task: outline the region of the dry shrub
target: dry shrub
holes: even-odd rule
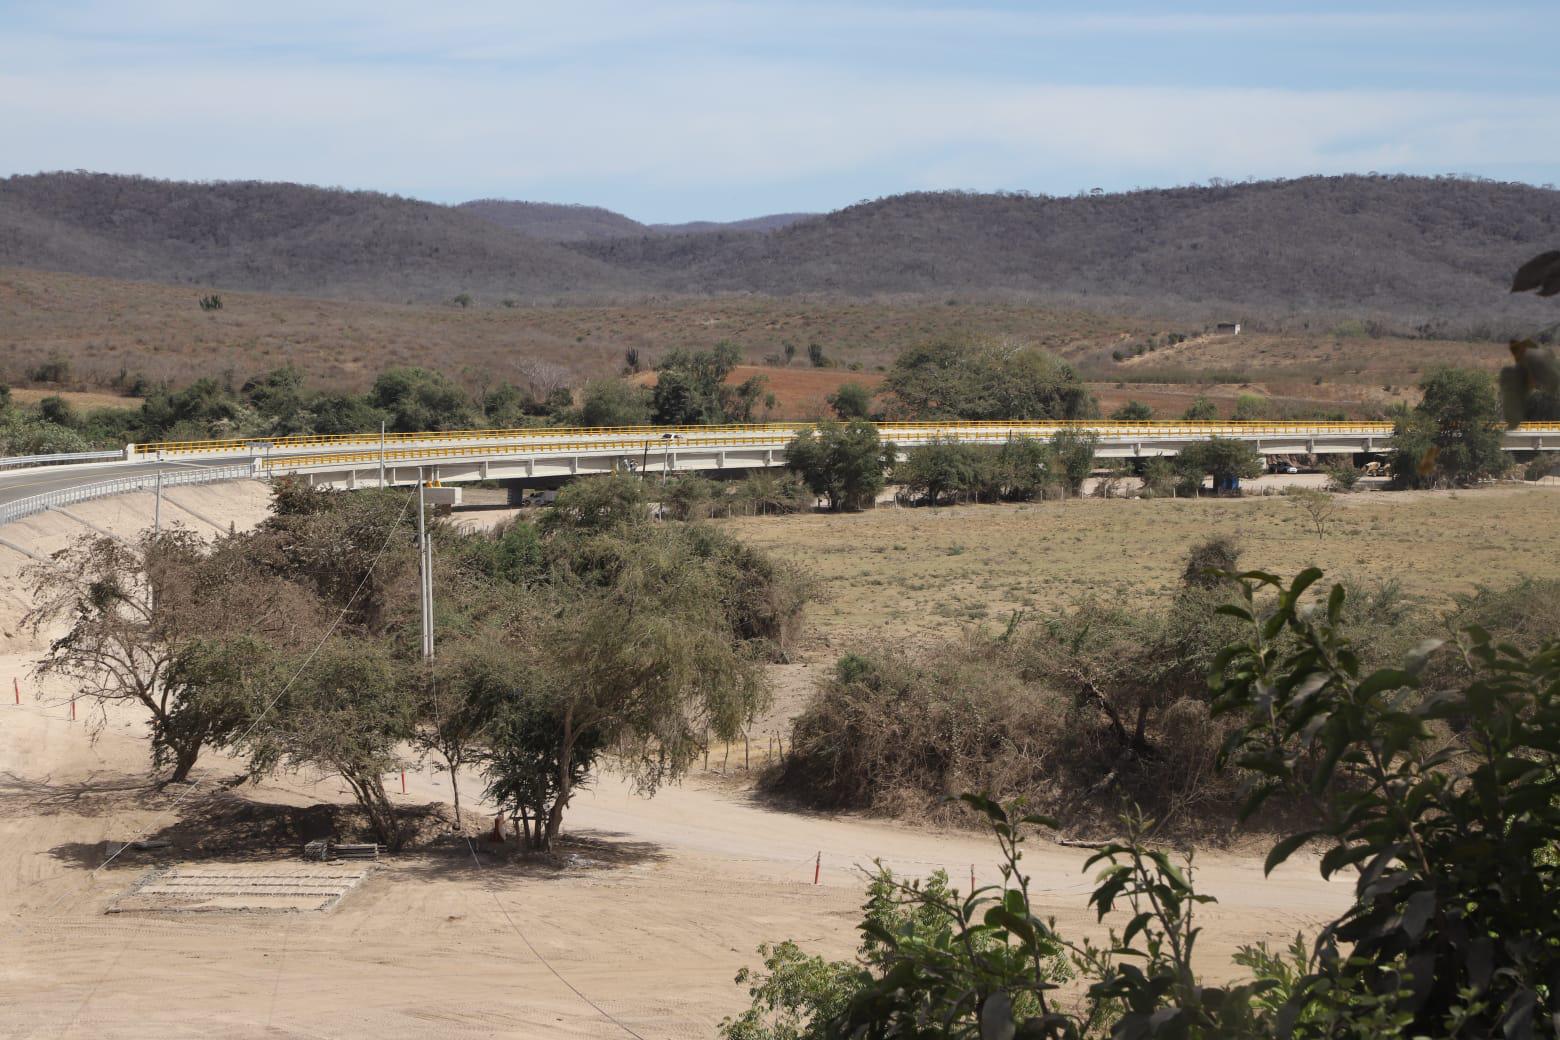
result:
[[[961,814],[944,803],[944,797],[975,789],[1006,797],[1022,794],[1054,802],[1052,753],[1057,734],[1066,730],[1070,708],[1063,697],[1030,687],[991,645],[970,639],[916,654],[897,649],[845,655],[793,727],[793,751],[776,784],[815,806],[834,809],[865,809],[890,815],[950,819]]]
[[[1208,812],[1222,820],[1233,799],[1233,782],[1215,775],[1214,760],[1224,729],[1209,718],[1207,704],[1190,696],[1175,701],[1156,719],[1153,756],[1127,753],[1093,706],[1045,683],[1025,682],[1018,654],[1006,645],[970,638],[915,653],[899,650],[846,654],[793,726],[793,753],[773,781],[777,789],[817,808],[865,810],[883,815],[948,823],[963,820],[963,809],[946,798],[969,790],[1003,798],[1023,797],[1032,808],[1059,816],[1066,828],[1079,833],[1110,832],[1120,808],[1136,803],[1176,833],[1201,824],[1189,811]]]

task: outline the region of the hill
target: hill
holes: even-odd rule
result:
[[[119,278],[340,297],[433,301],[468,292],[496,305],[501,299],[540,300],[587,292],[598,296],[636,288],[637,277],[556,244],[522,236],[458,209],[378,193],[324,189],[284,183],[240,182],[190,183],[84,173],[53,173],[0,179],[0,264]]]
[[[774,214],[728,222],[698,221],[675,224],[646,224],[602,207],[493,199],[482,199],[459,204],[456,208],[508,229],[536,238],[556,242],[576,242],[646,235],[752,231],[765,233],[817,215],[805,213]]]
[[[731,225],[644,225],[602,208],[486,200],[451,208],[382,194],[253,182],[185,183],[81,173],[18,176],[0,182],[0,265],[138,280],[400,302],[446,302],[465,292],[477,307],[564,300],[603,303],[659,293],[700,298],[726,294],[1015,302],[1179,322],[1196,329],[1227,318],[1290,331],[1322,332],[1342,328],[1493,340],[1555,322],[1551,304],[1505,293],[1508,276],[1525,259],[1560,242],[1560,192],[1523,185],[1443,178],[1350,176],[1142,191],[1077,199],[947,192],[895,196],[804,219],[789,213]]]
[[[501,227],[543,240],[554,242],[571,242],[591,239],[633,236],[648,232],[647,226],[626,216],[601,207],[493,199],[480,199],[459,204],[455,208]]]
[[[578,249],[603,262],[640,273],[668,291],[832,292],[851,295],[1004,291],[1107,309],[1281,320],[1295,314],[1378,315],[1435,333],[1439,322],[1553,320],[1549,307],[1505,296],[1509,275],[1525,258],[1560,241],[1560,192],[1523,185],[1442,178],[1348,176],[1146,191],[1074,199],[950,192],[901,195],[864,203],[762,235],[679,236],[606,240],[581,244]]]
[[[650,230],[658,233],[671,234],[746,231],[766,232],[777,230],[820,215],[811,213],[782,213],[726,222],[698,221],[675,224],[657,224],[649,225]]]

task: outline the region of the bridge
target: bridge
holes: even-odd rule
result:
[[[443,484],[492,480],[516,487],[552,485],[575,476],[625,471],[653,474],[734,471],[783,466],[788,442],[811,424],[779,423],[684,427],[544,428],[379,434],[319,435],[131,444],[114,451],[0,460],[0,524],[71,502],[156,487],[234,479],[298,476],[314,486],[339,488],[408,485],[422,479]],[[1188,445],[1215,437],[1241,439],[1265,457],[1368,455],[1388,450],[1393,425],[1383,422],[1077,421],[878,423],[879,434],[901,451],[937,440],[997,444],[1016,437],[1047,439],[1064,430],[1097,436],[1096,456],[1105,459],[1133,459],[1175,455]],[[1560,450],[1560,422],[1528,423],[1503,432],[1505,449],[1516,452]]]

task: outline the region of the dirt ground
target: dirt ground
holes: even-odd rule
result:
[[[156,865],[208,873],[224,862],[297,864],[297,853],[271,844],[224,851],[221,833],[194,844],[192,813],[215,796],[250,801],[251,816],[350,799],[336,779],[299,775],[228,789],[237,766],[215,754],[197,768],[194,788],[155,792],[148,785],[144,720],[130,711],[70,720],[69,689],[29,676],[39,645],[14,624],[23,599],[13,576],[27,557],[0,548],[6,642],[0,649],[0,683],[16,677],[23,703],[0,705],[0,1037],[260,1037],[455,1036],[704,1038],[747,1001],[732,979],[762,941],[795,938],[810,950],[841,957],[854,949],[864,866],[877,859],[909,875],[944,867],[959,886],[994,882],[992,845],[976,834],[951,834],[883,821],[782,810],[756,797],[735,753],[646,800],[609,774],[581,795],[569,814],[571,844],[552,862],[519,862],[453,841],[385,860],[327,913],[104,913]],[[1084,533],[1161,581],[1174,565],[1163,528],[1197,503],[1076,503],[1054,516],[1013,509],[958,520],[959,511],[887,511],[862,517],[800,517],[785,539],[765,522],[736,524],[736,530],[820,567],[837,596],[821,618],[834,634],[845,624],[887,625],[907,590],[889,585],[864,595],[857,570],[889,559],[906,561],[905,573],[945,559],[960,568],[932,574],[965,594],[1006,569],[1035,581],[1042,566],[1061,569],[1069,586],[1088,574],[1071,539]],[[1199,884],[1221,900],[1204,913],[1203,964],[1217,978],[1237,945],[1308,931],[1347,901],[1347,885],[1321,882],[1312,858],[1301,856],[1264,881],[1260,855],[1217,853],[1197,855]],[[1496,492],[1406,504],[1439,568],[1451,554],[1434,527],[1445,518],[1484,515],[1488,530],[1511,534],[1518,514],[1536,539],[1552,528],[1553,494]],[[1026,857],[1041,904],[1070,934],[1102,936],[1087,909],[1086,851],[1037,841]],[[79,506],[80,521],[55,514],[0,528],[0,538],[41,555],[91,525],[127,534],[150,519],[146,501],[131,497]],[[264,489],[255,484],[172,491],[202,531],[255,522],[264,513]],[[1181,527],[1272,527],[1275,543],[1297,537],[1288,521],[1260,500],[1180,517]],[[412,764],[399,802],[415,807],[448,798],[450,777]],[[818,658],[776,671],[779,698],[772,728],[801,700]],[[176,838],[168,850],[126,853],[104,869],[106,843],[160,834]],[[884,546],[852,564],[844,558],[845,539]],[[1350,504],[1368,533],[1378,507]]]

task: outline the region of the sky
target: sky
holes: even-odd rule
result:
[[[197,180],[262,179],[379,190],[441,202],[491,197],[602,205],[647,222],[738,218],[772,212],[832,210],[864,199],[918,189],[1019,190],[1050,194],[1342,172],[1458,173],[1541,184],[1560,181],[1560,7],[1486,2],[1125,3],[881,0],[681,2],[677,0],[248,0],[0,0],[0,174],[79,169]]]

